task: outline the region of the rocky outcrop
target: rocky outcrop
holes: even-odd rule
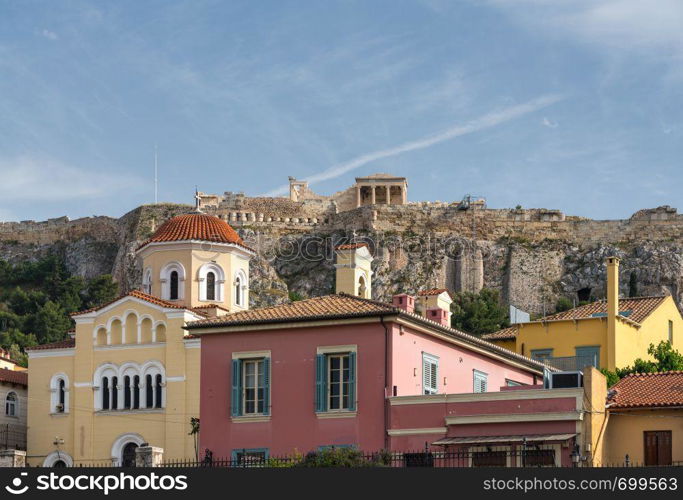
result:
[[[621,288],[624,295],[629,293],[629,284],[635,280],[639,295],[669,293],[683,304],[683,217],[670,207],[641,210],[628,220],[602,221],[566,216],[556,211],[540,209],[490,210],[463,210],[453,203],[415,203],[399,206],[367,206],[318,218],[292,216],[289,204],[286,218],[279,215],[276,202],[268,218],[245,212],[233,221],[228,213],[222,215],[258,253],[251,266],[251,307],[271,305],[287,301],[290,291],[306,297],[331,293],[334,288],[334,245],[354,239],[369,241],[374,257],[373,297],[386,301],[397,292],[413,293],[428,287],[476,291],[483,286],[498,289],[504,302],[534,313],[552,312],[559,296],[575,301],[604,297],[605,279],[604,257],[615,254],[622,258]],[[88,278],[104,273],[112,273],[124,292],[140,285],[141,273],[134,250],[167,218],[193,210],[189,205],[161,204],[140,206],[120,218],[94,217],[71,221],[66,218],[0,224],[0,258],[12,261],[35,259],[51,253],[61,256],[71,272]],[[268,209],[268,200],[259,198],[257,204],[248,208]]]

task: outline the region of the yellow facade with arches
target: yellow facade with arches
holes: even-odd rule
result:
[[[138,251],[143,272],[142,289],[133,291],[108,304],[72,315],[76,325],[71,339],[29,349],[28,458],[30,465],[63,466],[99,464],[130,465],[135,458],[135,449],[143,443],[164,449],[164,459],[187,459],[196,457],[195,436],[191,434],[191,418],[199,416],[200,341],[183,330],[186,322],[249,308],[249,259],[253,254],[225,222],[212,216],[196,213],[174,218],[163,225]]]

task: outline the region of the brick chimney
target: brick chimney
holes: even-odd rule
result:
[[[619,311],[619,272],[620,258],[613,256],[607,258],[607,347],[608,369],[613,370],[616,368],[616,340],[617,318]]]
[[[415,301],[414,297],[407,294],[397,294],[399,295],[394,295],[392,299],[392,303],[394,306],[404,310],[405,312],[413,313],[415,309]]]
[[[450,326],[450,318],[449,312],[442,308],[433,308],[427,310],[425,316],[428,319],[439,323],[444,326]]]

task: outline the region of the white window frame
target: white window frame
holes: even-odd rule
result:
[[[260,387],[259,384],[260,376],[263,370],[265,357],[259,357],[257,358],[241,358],[242,380],[241,394],[240,396],[242,400],[242,416],[264,415],[267,402],[264,399],[263,404],[263,411],[259,411],[259,400],[258,393],[259,389],[265,389],[265,387]],[[253,364],[255,368],[254,373],[255,386],[250,388],[255,389],[254,410],[256,411],[250,412],[247,411],[247,366]]]
[[[18,418],[19,416],[19,397],[16,391],[10,391],[6,394],[5,401],[5,414],[7,417]],[[13,394],[14,398],[10,399]],[[11,407],[11,412],[9,411]]]
[[[165,265],[160,272],[161,292],[162,299],[167,300],[177,300],[179,301],[184,300],[185,284],[186,274],[185,269],[181,263],[177,262],[170,262]],[[170,296],[171,274],[175,270],[178,274],[178,299],[171,299]]]
[[[144,273],[143,276],[142,286],[143,288],[143,292],[148,294],[149,295],[153,294],[152,293],[152,270],[151,268],[147,268]]]
[[[225,274],[221,266],[214,262],[208,262],[200,267],[197,273],[197,279],[199,283],[199,300],[203,302],[223,302],[224,298],[224,292]],[[215,299],[208,299],[207,287],[208,283],[207,276],[211,271],[215,277]]]
[[[344,359],[347,360],[350,379],[350,369],[351,371],[350,358],[350,351],[343,352],[334,352],[325,354],[327,358],[327,371],[326,375],[327,379],[327,392],[326,396],[327,402],[327,407],[329,412],[346,412],[351,411],[351,400],[350,381],[344,382],[343,378],[344,370]],[[332,366],[331,359],[334,358],[340,358],[340,366],[339,370],[340,374],[340,382],[339,380],[340,390],[337,396],[339,407],[337,408],[332,408]],[[344,389],[346,389],[347,402],[346,406],[344,406]]]
[[[484,393],[488,392],[488,374],[484,372],[475,369],[473,372],[473,393]],[[483,381],[483,390],[478,390],[477,382],[479,382],[479,389],[481,389],[481,384]]]
[[[246,308],[248,304],[248,281],[245,272],[240,268],[235,274],[233,282],[233,288],[232,292],[233,296],[233,303],[234,305],[242,308]],[[240,293],[238,294],[236,293],[238,285]]]
[[[69,379],[67,375],[63,373],[57,373],[50,379],[50,391],[51,395],[50,414],[64,414],[69,413]],[[64,380],[64,408],[59,412],[57,406],[60,404],[59,397],[59,386],[61,380]]]
[[[438,394],[439,361],[439,357],[423,352],[422,355],[422,395]],[[433,381],[435,385],[431,385]],[[429,376],[429,382],[427,379]]]

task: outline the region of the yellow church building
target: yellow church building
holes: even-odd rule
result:
[[[535,359],[547,359],[551,365],[567,370],[579,370],[588,365],[613,370],[631,365],[636,358],[651,359],[647,351],[651,343],[656,345],[663,341],[669,341],[676,350],[683,351],[683,318],[672,296],[660,296],[625,298],[619,298],[619,258],[610,256],[607,260],[607,296],[605,300],[584,305],[530,322],[515,324],[503,330],[481,336],[486,340]]]
[[[34,347],[28,350],[29,366],[28,433],[27,456],[31,466],[65,466],[97,464],[130,465],[135,461],[135,449],[144,443],[163,449],[165,459],[185,459],[196,455],[194,436],[190,435],[190,419],[199,415],[200,339],[188,334],[183,327],[188,322],[249,308],[249,260],[254,254],[227,223],[216,217],[196,212],[175,217],[163,224],[137,251],[143,270],[142,290],[131,291],[110,303],[74,314],[75,331],[69,340]]]

